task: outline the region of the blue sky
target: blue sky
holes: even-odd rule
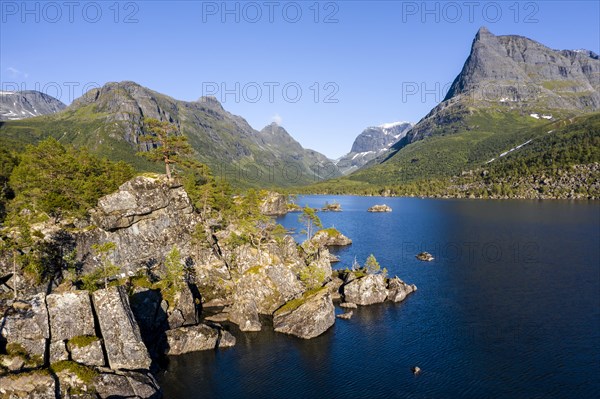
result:
[[[600,6],[598,1],[449,1],[433,2],[411,1],[297,1],[224,2],[220,1],[28,2],[1,0],[0,5],[0,83],[3,90],[18,88],[42,90],[68,104],[86,88],[96,87],[110,81],[132,80],[152,89],[178,99],[192,101],[205,94],[214,94],[229,112],[242,116],[257,130],[277,120],[305,147],[315,149],[333,158],[348,152],[354,139],[365,127],[400,120],[417,121],[442,99],[448,86],[459,72],[468,54],[473,37],[480,26],[485,25],[496,35],[515,34],[529,37],[555,49],[590,49],[600,54]]]

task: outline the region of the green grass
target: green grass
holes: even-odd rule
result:
[[[289,301],[285,303],[285,304],[275,311],[275,315],[291,312],[295,310],[305,303],[309,299],[313,297],[324,290],[329,289],[326,287],[318,287],[307,291],[300,297]]]
[[[98,373],[94,369],[78,363],[71,361],[65,360],[54,363],[50,366],[51,371],[55,373],[66,372],[71,374],[77,376],[80,381],[84,384],[90,386],[98,375]]]
[[[83,335],[81,336],[77,336],[73,338],[68,341],[68,344],[76,347],[81,348],[88,346],[94,342],[98,341],[99,339],[98,337],[94,336],[87,335]]]

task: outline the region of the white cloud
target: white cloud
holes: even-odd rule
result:
[[[277,125],[281,126],[283,118],[282,120],[282,118],[279,114],[275,114],[275,115],[271,117],[271,121],[276,123]]]
[[[29,75],[27,74],[29,73],[21,71],[16,68],[12,67],[9,67],[5,69],[9,74],[11,78],[17,79],[22,78],[27,79]]]

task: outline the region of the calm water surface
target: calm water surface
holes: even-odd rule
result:
[[[201,352],[171,358],[167,371],[158,377],[167,398],[481,398],[596,398],[600,387],[600,202],[481,201],[333,196],[308,196],[297,199],[299,204],[320,207],[327,201],[341,203],[342,213],[319,213],[325,227],[334,226],[354,240],[353,245],[337,252],[343,261],[333,268],[349,267],[355,258],[362,264],[371,252],[390,273],[418,286],[418,291],[399,304],[387,303],[359,308],[351,320],[337,320],[335,326],[320,337],[307,341],[272,332],[242,333],[232,327],[238,345],[228,350]],[[394,208],[392,213],[375,214],[366,212],[367,207],[384,202]],[[286,227],[300,229],[296,214],[290,214],[278,220]],[[431,263],[418,262],[413,256],[424,249],[437,258]],[[415,378],[410,371],[417,364],[424,372]]]

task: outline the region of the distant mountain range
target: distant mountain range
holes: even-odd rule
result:
[[[43,115],[56,113],[66,108],[65,104],[53,97],[37,91],[21,91],[17,92],[11,91],[0,91],[0,121],[17,120]]]
[[[180,134],[186,135],[199,160],[208,164],[216,175],[226,177],[235,185],[246,187],[285,187],[315,184],[305,190],[315,192],[376,192],[383,187],[414,187],[413,193],[418,194],[441,185],[457,176],[472,176],[467,185],[483,190],[496,183],[489,170],[498,172],[506,182],[510,176],[526,175],[536,169],[544,177],[558,166],[568,171],[571,166],[600,162],[600,59],[596,53],[586,50],[554,50],[521,35],[496,36],[482,27],[473,40],[470,54],[444,100],[414,126],[408,122],[397,122],[367,128],[356,138],[349,153],[334,161],[315,151],[304,148],[282,127],[274,123],[257,132],[241,117],[228,113],[214,97],[203,97],[193,102],[179,101],[131,82],[109,83],[101,88],[91,90],[64,109],[64,104],[41,93],[1,93],[0,114],[9,121],[0,122],[0,145],[16,150],[50,136],[75,145],[84,145],[94,152],[116,160],[126,160],[141,170],[161,170],[135,154],[141,150],[140,137],[146,133],[145,118],[154,118],[175,124]],[[482,169],[486,184],[475,179]],[[595,172],[598,168],[591,167],[583,170]]]
[[[339,158],[335,163],[341,173],[348,174],[357,170],[382,153],[390,149],[390,147],[404,137],[413,126],[411,122],[395,122],[367,128],[360,133],[355,140],[349,153]]]
[[[327,157],[312,150],[305,150],[282,127],[271,125],[259,132],[255,130],[241,117],[227,112],[215,98],[203,97],[194,102],[180,101],[151,90],[133,82],[107,83],[89,91],[60,113],[16,121],[3,122],[0,126],[0,142],[15,149],[22,148],[24,144],[36,142],[51,135],[64,143],[87,146],[92,151],[112,159],[130,162],[140,170],[160,170],[157,165],[150,164],[136,153],[144,148],[140,147],[140,137],[146,134],[145,118],[153,118],[170,122],[176,125],[180,133],[187,136],[199,160],[209,165],[215,174],[229,179],[234,185],[262,187],[300,185],[339,175],[338,171]]]

